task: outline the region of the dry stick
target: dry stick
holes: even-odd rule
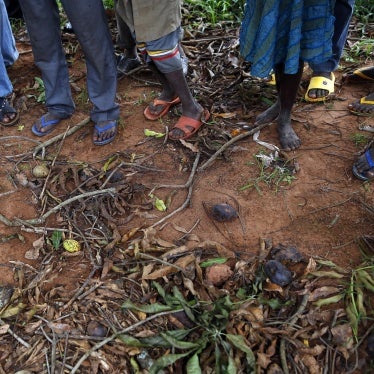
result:
[[[198,152],[195,159],[190,175],[187,181],[184,185],[158,185],[153,188],[151,192],[152,194],[154,190],[160,188],[186,188],[191,186],[194,176],[196,172],[197,166],[201,155],[200,152]]]
[[[309,299],[309,295],[305,294],[301,302],[299,307],[292,317],[290,317],[288,326],[291,327],[295,324],[301,314],[302,314],[306,307]],[[282,337],[280,344],[280,351],[281,363],[282,369],[284,374],[289,374],[286,355],[286,346],[285,348],[286,339]]]
[[[120,335],[127,333],[132,330],[158,317],[166,315],[183,311],[183,308],[178,310],[174,310],[161,312],[157,314],[151,316],[144,320],[138,322],[120,331],[113,334],[109,337],[93,346],[92,348],[83,355],[75,365],[71,371],[70,374],[76,373],[80,366],[91,354],[99,349],[106,344],[115,339]]]
[[[8,226],[16,226],[29,225],[42,224],[49,216],[57,211],[63,207],[75,201],[83,198],[90,197],[102,194],[111,193],[113,194],[116,193],[116,188],[108,188],[108,189],[96,191],[88,192],[76,196],[64,201],[53,208],[38,218],[27,220],[22,220],[16,217],[14,221],[9,220],[0,213],[0,222],[2,222]]]
[[[172,212],[168,215],[164,217],[160,220],[151,225],[150,227],[154,227],[162,223],[179,212],[183,210],[187,207],[190,202],[193,190],[193,185],[192,183],[194,175],[195,175],[199,159],[200,159],[200,154],[199,152],[196,156],[192,170],[189,179],[185,185],[182,187],[188,187],[188,194],[186,199],[184,203],[178,208]]]
[[[91,271],[87,278],[82,285],[69,301],[63,306],[62,306],[61,310],[63,311],[69,307],[82,293],[84,289],[88,283],[94,275],[97,269],[95,266]]]
[[[50,139],[34,148],[33,157],[35,157],[39,151],[67,136],[69,136],[73,134],[88,123],[90,122],[90,118],[86,116],[86,118],[70,129],[70,130],[60,134]]]
[[[238,135],[226,143],[219,149],[217,150],[215,154],[208,159],[203,165],[199,167],[198,172],[204,171],[207,167],[211,165],[219,155],[223,153],[224,149],[225,150],[234,143],[244,138],[254,134],[263,128],[268,126],[271,124],[267,123],[266,124],[262,124],[256,127],[251,130]]]
[[[52,169],[54,166],[57,158],[61,151],[62,147],[63,144],[66,137],[66,135],[69,129],[69,125],[66,131],[65,131],[63,135],[62,140],[59,146],[56,154],[52,161],[47,177],[45,179],[43,187],[41,192],[39,196],[39,200],[42,200],[45,193],[45,191],[47,187],[47,183],[51,174],[52,170]]]
[[[169,266],[175,268],[183,273],[185,272],[185,269],[176,265],[155,257],[144,253],[139,253],[139,257],[143,257],[142,258],[154,260],[154,261],[162,263],[164,265]]]
[[[30,348],[30,344],[29,344],[21,338],[8,327],[7,332],[8,333],[16,339],[16,340],[27,348]],[[0,326],[5,326],[6,324],[0,317]]]

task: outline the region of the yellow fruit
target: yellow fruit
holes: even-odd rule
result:
[[[80,251],[81,247],[79,242],[73,239],[68,239],[63,241],[63,246],[66,251],[71,252],[71,253]]]
[[[39,178],[44,178],[48,176],[49,172],[49,168],[45,164],[42,164],[35,166],[32,171],[34,177]]]

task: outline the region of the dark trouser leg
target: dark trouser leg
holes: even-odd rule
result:
[[[60,21],[57,3],[53,0],[19,0],[21,5],[32,46],[35,64],[41,71],[46,93],[46,105],[49,112],[57,117],[64,118],[68,117],[74,112],[74,105],[71,94],[67,65],[64,51],[62,47],[60,35]]]
[[[83,1],[69,0],[62,0],[63,7],[71,23],[84,52],[86,61],[87,71],[87,87],[89,97],[94,106],[91,115],[91,119],[95,122],[110,120],[117,120],[119,117],[119,107],[115,102],[115,98],[117,86],[116,65],[112,40],[107,22],[104,8],[101,0],[87,0]]]

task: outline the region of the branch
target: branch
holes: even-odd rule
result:
[[[201,166],[199,167],[198,172],[204,171],[208,166],[214,162],[217,157],[221,154],[230,146],[234,143],[244,138],[254,134],[263,128],[268,126],[271,124],[267,123],[266,123],[264,124],[259,125],[251,130],[238,135],[223,145],[221,148],[216,151],[216,153]]]
[[[90,197],[107,193],[116,193],[116,188],[109,188],[103,190],[88,192],[75,196],[69,199],[64,201],[53,208],[38,218],[27,220],[22,220],[16,217],[13,222],[9,220],[4,216],[0,212],[0,221],[4,223],[8,226],[16,226],[42,224],[49,216],[57,211],[63,207],[75,201],[83,198]]]
[[[73,134],[88,123],[89,123],[91,118],[87,117],[84,119],[75,126],[70,129],[69,130],[54,137],[39,145],[34,148],[33,157],[35,157],[39,151],[56,142],[65,137]]]

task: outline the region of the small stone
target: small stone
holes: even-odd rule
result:
[[[215,286],[220,286],[232,276],[233,272],[229,266],[225,264],[217,264],[211,266],[207,268],[206,273],[206,278],[207,282],[214,285]]]
[[[107,328],[100,323],[96,321],[90,321],[87,327],[87,334],[90,336],[100,337],[104,337],[106,336],[108,331]]]

